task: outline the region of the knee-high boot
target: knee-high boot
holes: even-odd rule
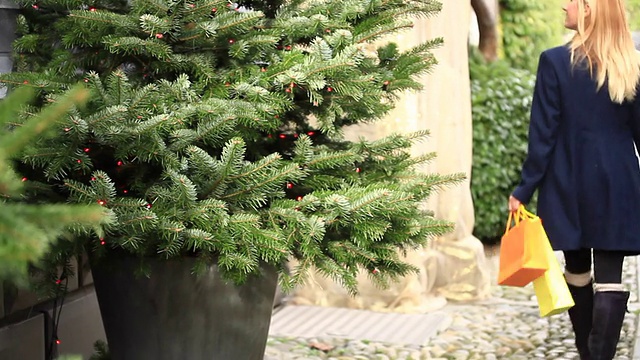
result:
[[[592,360],[612,360],[616,352],[616,348],[619,340],[625,314],[627,310],[627,303],[630,295],[628,291],[596,291],[593,300],[593,308],[592,329],[588,340],[590,355]]]
[[[568,283],[568,287],[575,303],[573,307],[568,310],[569,315],[575,335],[575,343],[581,360],[590,360],[592,359],[589,352],[589,337],[592,327],[593,301],[593,296],[594,298],[592,283],[585,286],[575,286]]]

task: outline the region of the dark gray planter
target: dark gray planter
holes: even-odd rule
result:
[[[15,38],[16,24],[16,17],[18,13],[18,9],[17,5],[10,1],[4,0],[0,0],[0,74],[11,72],[12,68],[11,51],[12,43]],[[3,98],[5,93],[5,89],[0,89],[0,98]]]
[[[263,359],[268,333],[277,281],[277,274],[274,268],[264,267],[262,277],[255,277],[242,286],[235,286],[222,280],[215,266],[210,267],[208,272],[199,277],[190,274],[195,260],[191,258],[167,261],[152,259],[148,263],[151,274],[149,278],[134,275],[139,268],[139,260],[125,257],[105,258],[100,261],[93,260],[91,266],[97,295],[112,360],[258,360]]]

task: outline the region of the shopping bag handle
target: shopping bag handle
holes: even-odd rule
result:
[[[509,211],[509,213],[508,220],[506,225],[505,234],[510,230],[512,222],[515,220],[515,225],[517,226],[522,219],[527,218],[536,218],[536,215],[535,215],[530,212],[526,210],[525,206],[521,204],[516,211]]]
[[[520,207],[518,210],[514,211],[509,211],[508,219],[506,224],[505,233],[503,234],[507,234],[511,227],[512,222],[515,220],[516,225],[518,224],[521,216],[520,215]],[[516,215],[514,218],[514,214]]]
[[[534,214],[527,210],[524,206],[525,205],[520,205],[521,210],[523,215],[527,216],[526,217],[534,219],[537,218],[537,215]]]

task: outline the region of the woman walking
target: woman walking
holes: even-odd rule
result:
[[[565,277],[575,302],[569,313],[574,330],[577,349],[582,360],[610,360],[614,358],[629,297],[621,282],[624,257],[640,253],[640,169],[636,148],[640,148],[640,100],[636,99],[640,75],[640,57],[635,49],[628,27],[623,0],[570,0],[564,7],[566,14],[565,27],[576,32],[568,45],[547,50],[540,55],[530,122],[528,155],[523,165],[521,181],[509,199],[509,209],[514,212],[521,203],[528,203],[535,191],[539,191],[538,212],[554,250],[563,250],[566,262]],[[594,275],[591,279],[592,263]]]

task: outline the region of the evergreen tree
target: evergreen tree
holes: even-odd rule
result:
[[[62,234],[66,228],[97,225],[105,219],[105,210],[96,205],[34,204],[24,204],[21,198],[27,178],[18,176],[12,167],[11,159],[18,156],[25,145],[41,134],[67,111],[75,103],[79,103],[88,96],[88,92],[80,88],[76,88],[39,113],[28,116],[22,125],[9,132],[7,130],[17,123],[17,113],[33,97],[33,91],[28,88],[21,88],[0,103],[0,210],[0,273],[0,279],[12,279],[19,282],[24,280],[29,265],[37,263],[49,244]]]
[[[45,0],[19,2],[23,7],[18,20],[20,35],[14,46],[17,72],[0,78],[5,85],[37,87],[46,101],[78,79],[84,81],[93,94],[86,108],[78,108],[57,128],[58,136],[33,143],[23,157],[24,170],[67,202],[99,204],[111,210],[117,220],[105,228],[106,237],[85,237],[82,244],[98,252],[124,251],[141,256],[196,256],[200,261],[197,270],[216,260],[227,277],[240,283],[264,262],[280,266],[292,258],[299,264],[284,284],[295,285],[312,265],[355,291],[357,269],[368,269],[373,279],[383,284],[414,269],[400,258],[399,252],[424,245],[429,237],[450,231],[452,224],[436,219],[420,206],[431,192],[461,179],[462,175],[423,174],[416,167],[434,158],[431,154],[412,159],[409,147],[428,132],[392,136],[376,141],[345,141],[342,130],[349,125],[379,120],[392,108],[400,91],[421,89],[417,78],[437,63],[430,51],[442,42],[439,38],[403,52],[393,42],[374,47],[384,36],[412,27],[412,17],[434,15],[441,5],[433,0],[334,0],[248,1],[194,0],[112,1]]]

